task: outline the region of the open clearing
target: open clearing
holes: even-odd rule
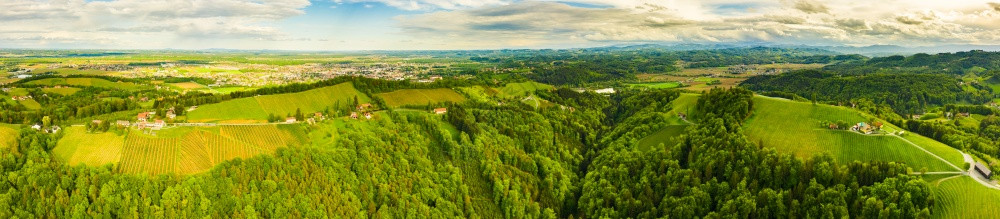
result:
[[[684,132],[687,126],[685,125],[672,125],[664,128],[650,135],[639,140],[638,145],[638,149],[641,151],[647,151],[651,149],[656,148],[661,143],[665,146],[671,146],[679,143],[678,139]]]
[[[935,199],[935,204],[932,210],[933,213],[932,218],[996,218],[1000,213],[1000,209],[996,208],[997,203],[1000,202],[1000,190],[991,189],[980,184],[967,175],[949,179],[938,182],[930,182]]]
[[[901,162],[906,163],[916,171],[926,167],[929,171],[959,171],[947,164],[949,163],[960,167],[963,163],[961,153],[947,146],[911,133],[906,134],[911,141],[923,148],[936,154],[948,162],[942,161],[895,136],[882,136],[862,135],[855,132],[825,129],[819,123],[823,121],[843,121],[854,123],[870,120],[864,114],[846,107],[823,105],[757,96],[754,100],[754,112],[744,125],[745,133],[751,141],[763,143],[765,147],[774,147],[779,151],[792,153],[800,157],[808,157],[825,152],[831,153],[840,162],[875,160]],[[887,124],[885,129],[899,129]]]
[[[439,88],[435,89],[405,89],[384,93],[376,94],[385,100],[385,103],[391,107],[410,106],[419,106],[447,102],[462,102],[466,100],[465,97],[451,89],[447,88]]]
[[[526,82],[514,83],[508,83],[502,88],[500,88],[501,93],[505,96],[509,97],[510,96],[518,97],[529,96],[527,95],[532,94],[537,90],[550,90],[554,89],[554,86],[542,83],[531,81]]]
[[[108,164],[115,164],[120,160],[123,146],[124,137],[111,132],[99,133],[87,133],[85,127],[70,127],[63,129],[64,135],[58,142],[56,147],[52,150],[53,154],[59,156],[70,165],[74,165],[83,164],[91,166],[100,166]]]
[[[358,98],[359,102],[364,103],[370,102],[369,97],[356,90],[351,83],[343,83],[337,85],[319,88],[296,93],[269,95],[234,99],[218,103],[200,106],[195,110],[188,113],[188,120],[194,122],[223,122],[229,120],[245,121],[249,120],[266,121],[269,114],[272,114],[283,117],[289,114],[293,114],[299,108],[303,114],[322,111],[328,108],[335,109],[339,104],[343,106],[351,106],[354,97]]]
[[[14,145],[18,136],[18,130],[16,125],[0,124],[0,148],[6,148]]]

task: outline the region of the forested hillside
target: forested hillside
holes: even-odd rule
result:
[[[61,136],[22,128],[17,145],[3,150],[0,166],[7,175],[0,182],[0,217],[133,217],[141,215],[176,218],[227,217],[396,217],[404,215],[418,217],[546,218],[583,217],[849,217],[926,217],[933,202],[927,186],[918,178],[906,176],[906,165],[879,162],[839,164],[826,154],[803,160],[749,143],[738,126],[754,108],[749,90],[714,90],[702,96],[696,106],[698,118],[677,145],[659,145],[647,152],[637,151],[637,140],[663,127],[678,93],[670,90],[626,91],[608,97],[589,92],[582,93],[561,89],[553,91],[539,90],[538,95],[564,107],[536,108],[517,103],[502,105],[471,102],[450,106],[446,116],[404,110],[380,112],[370,121],[337,119],[332,122],[305,126],[311,132],[307,145],[278,149],[274,155],[226,161],[206,173],[187,176],[169,175],[152,176],[116,173],[112,167],[67,166],[50,152]]]

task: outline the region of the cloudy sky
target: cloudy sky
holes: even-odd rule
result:
[[[301,50],[487,49],[508,48],[552,48],[585,47],[642,43],[714,43],[759,42],[789,44],[866,46],[876,44],[927,46],[951,44],[1000,44],[1000,0],[881,0],[599,0],[533,1],[511,0],[101,0],[0,0],[0,48],[203,49],[211,48]]]

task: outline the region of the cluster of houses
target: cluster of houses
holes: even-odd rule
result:
[[[153,115],[157,114],[154,112],[142,112],[137,114],[136,121],[135,123],[131,123],[128,121],[122,120],[118,120],[115,124],[121,127],[127,127],[134,126],[138,128],[138,129],[142,129],[159,130],[166,126],[165,120],[153,119]]]
[[[33,97],[29,95],[25,96],[12,96],[11,99],[17,101],[22,101],[26,100],[33,99]]]
[[[871,124],[869,124],[864,122],[860,122],[851,127],[850,131],[855,131],[866,134],[871,134],[876,131],[881,130],[883,123],[878,121],[875,122]],[[832,126],[836,126],[836,124],[831,124]]]
[[[352,119],[359,119],[360,116],[362,116],[366,119],[371,119],[372,117],[370,110],[373,106],[369,103],[365,103],[363,104],[359,104],[356,108],[357,111],[352,111],[350,115],[351,120]],[[357,113],[359,112],[363,112],[361,114]]]
[[[35,124],[30,127],[33,129],[43,131],[46,133],[49,133],[54,134],[60,131],[61,129],[61,127],[54,125],[50,127],[46,128],[42,127],[43,126],[39,124]]]

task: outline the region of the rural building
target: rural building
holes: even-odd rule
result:
[[[991,177],[991,170],[987,167],[981,163],[977,162],[976,161],[974,169],[988,179]]]
[[[319,119],[323,119],[325,118],[323,114],[321,112],[318,112],[314,113],[314,118]]]
[[[62,129],[58,126],[54,126],[50,127],[51,128],[44,130],[48,133],[50,133],[54,134],[60,131]]]
[[[126,120],[118,120],[116,121],[116,125],[117,125],[121,127],[128,127],[130,124],[130,122]]]
[[[154,124],[152,125],[155,127],[161,127],[165,126],[165,122],[162,120],[155,120]]]
[[[166,113],[166,117],[170,119],[175,119],[176,117],[176,115],[173,109],[174,108],[170,108]]]
[[[37,130],[41,130],[42,126],[41,128],[41,125],[37,124],[35,124],[31,126],[31,128]]]
[[[140,122],[147,122],[149,117],[150,112],[142,112],[137,115],[137,121]]]
[[[447,113],[447,108],[437,108],[433,110],[433,113],[436,114],[443,114]]]
[[[298,120],[294,117],[287,117],[285,121],[287,123],[294,123]]]
[[[97,124],[99,124],[103,122],[102,120],[92,120],[92,123]]]
[[[358,117],[358,116],[357,112],[351,112],[350,117],[350,118],[355,119],[359,118]]]
[[[363,103],[365,104],[360,104],[357,106],[357,110],[361,111],[371,108],[371,104],[369,103]]]
[[[365,116],[366,119],[370,119],[372,118],[372,114],[369,112],[365,112],[364,116]]]
[[[601,89],[595,90],[596,93],[601,94],[614,94],[615,92],[614,88],[603,88],[605,89]]]

